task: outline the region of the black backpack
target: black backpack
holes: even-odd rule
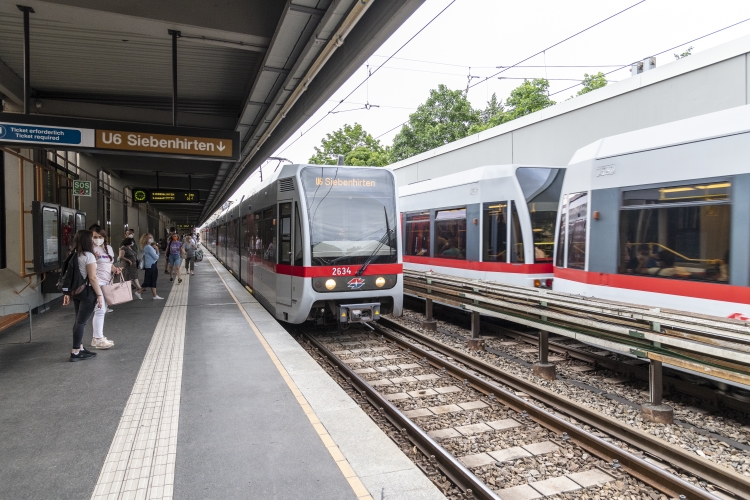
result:
[[[85,278],[81,275],[77,261],[78,255],[76,251],[72,251],[63,263],[60,280],[57,285],[59,290],[65,295],[75,297],[82,293],[89,284],[88,276]]]

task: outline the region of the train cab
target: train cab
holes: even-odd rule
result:
[[[399,198],[402,213],[404,266],[408,269],[428,271],[474,279],[479,279],[514,285],[547,288],[552,287],[554,228],[565,168],[527,165],[490,165],[400,187]]]

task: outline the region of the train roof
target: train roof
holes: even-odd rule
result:
[[[571,159],[569,165],[597,159],[601,159],[684,144],[737,134],[750,132],[750,104],[685,119],[604,138],[578,149]]]
[[[525,167],[529,168],[567,168],[562,166],[529,165],[519,164],[507,164],[503,165],[487,165],[464,171],[418,182],[399,187],[399,197],[414,195],[457,186],[475,183],[484,180],[507,178],[510,177],[515,178],[515,173],[517,168]]]

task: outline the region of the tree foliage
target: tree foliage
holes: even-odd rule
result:
[[[333,132],[326,134],[326,138],[322,139],[320,147],[315,147],[315,153],[309,160],[309,164],[320,164],[333,165],[337,164],[339,154],[344,156],[346,165],[363,166],[383,166],[388,164],[388,152],[379,141],[366,132],[360,124],[356,123],[352,126],[348,124]]]
[[[596,74],[590,75],[586,73],[584,74],[584,78],[582,83],[582,87],[577,93],[578,96],[588,93],[599,88],[601,88],[607,85],[607,81],[605,75],[601,71]]]
[[[431,90],[428,99],[411,114],[408,122],[395,137],[391,151],[391,161],[395,162],[438,147],[464,137],[468,135],[472,125],[481,122],[480,112],[473,109],[464,92],[460,90],[452,90],[441,83],[437,89]]]
[[[693,48],[691,45],[690,47],[680,54],[673,54],[676,60],[678,60],[682,58],[684,58],[691,55]]]
[[[530,81],[526,80],[519,86],[511,91],[510,95],[504,104],[508,107],[507,113],[509,116],[507,121],[512,120],[527,115],[555,104],[555,101],[551,100],[548,95],[549,83],[547,79],[536,78]]]

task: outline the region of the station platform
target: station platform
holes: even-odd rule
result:
[[[116,344],[111,350],[98,350],[95,360],[69,363],[73,308],[55,304],[48,312],[34,317],[34,341],[23,343],[27,325],[20,324],[0,333],[0,444],[2,498],[183,499],[439,499],[445,497],[230,273],[205,252],[205,259],[196,265],[196,274],[172,285],[165,274],[159,274],[158,291],[166,300],[153,302],[147,292],[141,300],[118,306],[105,319],[105,335]],[[88,346],[92,337],[90,323],[83,341]]]

